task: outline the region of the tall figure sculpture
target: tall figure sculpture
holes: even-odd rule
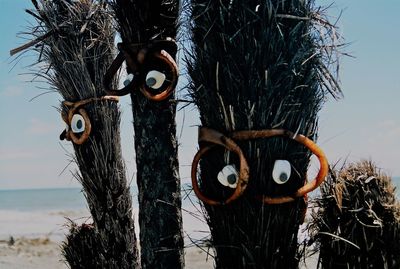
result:
[[[38,76],[45,78],[48,82],[63,98],[60,109],[61,117],[67,126],[59,137],[72,142],[75,155],[75,160],[79,168],[77,178],[81,182],[94,224],[85,224],[79,227],[74,224],[63,246],[63,254],[72,269],[111,268],[119,269],[138,268],[136,239],[134,232],[134,222],[132,216],[132,203],[121,153],[119,121],[118,97],[107,96],[103,88],[103,77],[113,57],[114,37],[112,26],[112,19],[104,9],[104,5],[95,0],[73,1],[33,1],[35,9],[26,11],[36,19],[37,24],[33,26],[31,36],[33,40],[28,44],[11,52],[13,54],[29,47],[38,54]],[[111,85],[116,85],[114,80]]]
[[[189,51],[189,73],[192,80],[190,87],[191,95],[200,113],[202,126],[199,130],[199,150],[194,158],[192,168],[192,181],[194,190],[204,206],[211,233],[211,239],[216,252],[216,268],[297,268],[299,260],[297,253],[297,238],[299,226],[303,221],[307,204],[307,193],[317,188],[325,178],[328,168],[327,160],[323,152],[315,143],[317,136],[317,114],[329,93],[336,97],[341,93],[333,73],[329,72],[331,64],[336,64],[335,49],[328,34],[334,33],[332,25],[326,22],[310,0],[237,1],[192,0],[191,28],[193,45]],[[320,169],[316,177],[307,179],[307,171],[312,153],[316,155],[320,163]]]
[[[121,96],[127,94],[131,95],[134,129],[134,134],[136,156],[137,179],[139,194],[139,214],[141,257],[142,268],[182,268],[184,264],[183,259],[183,243],[179,167],[177,153],[176,126],[175,120],[176,106],[174,99],[174,91],[177,83],[178,73],[178,68],[175,61],[177,50],[176,39],[179,4],[179,0],[154,0],[148,1],[126,0],[108,0],[114,12],[122,42],[118,44],[119,53],[104,78],[104,85],[108,93]],[[128,74],[123,89],[117,89],[109,84],[123,62],[126,62],[126,70]]]

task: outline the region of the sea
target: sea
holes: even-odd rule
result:
[[[17,237],[41,237],[45,236],[60,242],[68,231],[68,224],[72,221],[79,223],[90,222],[90,214],[82,190],[78,188],[65,188],[63,189],[40,189],[18,190],[0,190],[0,240],[8,240],[10,236]],[[202,216],[200,207],[193,197],[189,198],[183,193],[184,200],[182,204],[183,210],[184,226],[185,234],[191,238],[186,238],[187,243],[197,239],[202,239],[209,234],[208,228]],[[133,187],[131,191],[133,199],[134,217],[137,222],[137,189]],[[397,189],[395,194],[400,198],[400,177],[393,177],[393,182]],[[187,190],[190,186],[184,185]],[[138,224],[134,225],[137,229]]]
[[[72,221],[79,224],[84,223],[90,223],[91,219],[84,194],[80,188],[60,188],[58,189],[31,189],[9,190],[0,190],[0,241],[5,240],[9,240],[11,236],[15,238],[41,238],[46,237],[54,241],[59,242],[63,240],[68,232],[68,225]],[[187,195],[188,185],[184,185],[182,193],[183,199],[182,203],[184,223],[184,228],[186,236],[185,241],[189,244],[194,240],[199,240],[210,234],[205,221],[202,216],[200,207],[197,201],[192,194]],[[131,191],[133,203],[133,208],[136,230],[139,226],[137,222],[138,216],[137,189],[132,186]]]

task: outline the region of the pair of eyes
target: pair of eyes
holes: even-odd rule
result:
[[[272,176],[273,180],[278,184],[284,184],[288,182],[290,178],[291,174],[291,165],[289,161],[285,160],[276,160],[273,167]],[[219,182],[224,186],[232,188],[236,188],[239,176],[238,171],[235,165],[227,165],[219,172],[217,177]]]
[[[146,75],[145,82],[147,87],[157,90],[161,88],[166,80],[166,75],[163,73],[159,71],[155,70],[150,70]],[[125,81],[124,82],[124,86],[126,86],[130,84],[134,77],[133,74],[128,74],[128,75]]]
[[[82,133],[85,131],[85,127],[86,127],[85,121],[82,115],[78,114],[74,114],[71,121],[70,125],[67,124],[66,127],[66,131],[69,131],[70,128],[72,132],[77,134]]]

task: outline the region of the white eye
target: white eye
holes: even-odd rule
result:
[[[71,124],[71,128],[73,133],[80,133],[84,132],[85,128],[85,121],[81,114],[76,114],[72,117]]]
[[[125,87],[129,85],[133,79],[134,75],[133,77],[133,74],[128,74],[126,78],[123,83]]]
[[[146,77],[146,85],[151,88],[154,89],[159,89],[163,84],[166,79],[166,78],[165,74],[155,70],[149,71]]]
[[[284,184],[290,179],[291,171],[291,164],[286,160],[276,160],[274,164],[274,166],[272,174],[273,180],[278,184]]]
[[[236,188],[238,180],[238,172],[236,169],[235,165],[227,165],[219,172],[217,177],[219,182],[223,185],[227,187],[234,188]]]

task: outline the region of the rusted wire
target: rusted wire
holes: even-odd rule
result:
[[[231,139],[216,131],[208,128],[203,127],[199,129],[199,143],[211,143],[211,145],[203,147],[198,151],[193,160],[191,172],[192,183],[193,189],[199,199],[206,203],[210,205],[221,205],[228,204],[237,199],[242,195],[247,186],[249,177],[249,168],[245,157],[242,151],[238,145]],[[224,201],[217,201],[209,198],[203,194],[200,190],[197,179],[197,168],[200,160],[203,155],[209,150],[216,145],[220,145],[228,150],[237,154],[240,161],[240,165],[238,181],[236,188],[234,192],[229,198]]]
[[[65,106],[69,108],[68,113],[63,111],[61,114],[63,121],[69,126],[60,136],[61,140],[65,139],[74,143],[78,145],[82,144],[88,139],[92,129],[91,123],[90,119],[86,110],[80,107],[92,102],[108,100],[118,102],[119,98],[115,96],[104,96],[100,97],[89,98],[75,102],[65,101],[61,102]],[[71,125],[72,119],[75,114],[79,114],[83,117],[85,124],[85,128],[82,134],[78,137],[72,130]]]
[[[119,96],[123,96],[133,92],[134,90],[139,89],[145,97],[153,101],[161,101],[166,99],[173,93],[178,81],[178,66],[170,53],[175,54],[177,50],[177,47],[175,41],[169,39],[165,40],[154,40],[149,43],[128,44],[120,43],[118,45],[119,53],[105,74],[103,83],[107,93],[110,95]],[[150,88],[146,85],[145,80],[146,72],[154,62],[158,62],[165,66],[169,73],[169,77],[167,86],[163,86],[164,90],[158,94],[153,94]],[[134,76],[131,82],[127,85],[119,90],[115,90],[110,87],[112,81],[124,61],[126,62],[128,74],[130,72]]]
[[[328,162],[324,153],[312,140],[300,134],[296,134],[290,131],[282,129],[253,130],[232,132],[229,138],[215,130],[204,127],[199,128],[199,144],[206,142],[212,144],[200,148],[193,160],[191,173],[193,189],[200,200],[210,205],[222,205],[233,201],[240,197],[243,193],[248,183],[249,175],[249,168],[245,157],[239,146],[233,140],[239,141],[280,136],[292,139],[308,148],[318,159],[320,163],[320,169],[315,179],[308,183],[304,179],[305,185],[297,190],[293,195],[277,197],[261,196],[255,197],[267,204],[279,204],[291,202],[300,197],[305,197],[310,192],[314,190],[323,182],[327,175],[328,171]],[[223,202],[219,202],[206,197],[200,190],[197,179],[197,170],[198,164],[201,158],[209,149],[216,145],[220,145],[231,151],[236,153],[239,157],[240,163],[239,181],[235,191],[230,198]]]

